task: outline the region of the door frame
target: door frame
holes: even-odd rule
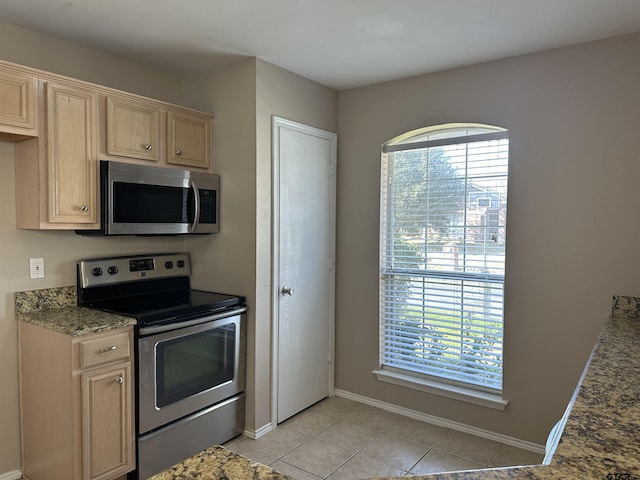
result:
[[[333,396],[334,392],[335,358],[335,255],[336,233],[336,182],[337,160],[337,134],[273,115],[272,120],[272,267],[272,293],[271,297],[272,309],[271,315],[272,339],[271,365],[272,369],[271,394],[271,425],[272,429],[277,426],[278,418],[278,379],[279,338],[280,254],[280,221],[279,214],[280,192],[280,130],[289,129],[331,141],[331,149],[330,184],[331,188],[330,223],[329,227],[330,243],[329,247],[331,253],[329,278],[330,283],[329,294],[330,311],[329,340],[329,395]]]

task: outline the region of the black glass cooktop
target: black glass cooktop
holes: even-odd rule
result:
[[[91,302],[85,306],[136,318],[138,325],[148,325],[154,323],[164,323],[198,315],[219,312],[234,306],[243,305],[245,301],[244,297],[219,293],[195,290],[185,290],[143,294],[145,295],[129,296],[107,300]]]

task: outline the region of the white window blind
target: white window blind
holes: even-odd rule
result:
[[[400,142],[383,146],[381,193],[381,210],[380,361],[382,368],[429,379],[495,393],[502,391],[502,368],[503,314],[508,164],[508,131],[493,127],[457,127],[419,131]]]

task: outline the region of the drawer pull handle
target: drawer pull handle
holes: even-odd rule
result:
[[[116,383],[121,384],[123,383],[123,377],[121,376],[119,376],[115,379]]]
[[[112,345],[114,346],[104,348],[97,351],[95,352],[98,354],[106,353],[117,349],[117,347],[116,345]]]
[[[150,144],[146,144],[145,146],[144,144],[144,149],[148,150],[149,151],[153,150],[152,149],[152,145]]]
[[[179,149],[176,150],[176,155],[180,156],[184,153]]]

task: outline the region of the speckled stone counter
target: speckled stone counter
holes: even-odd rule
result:
[[[552,456],[548,455],[545,465],[514,467],[426,475],[410,477],[416,479],[466,480],[521,479],[563,479],[640,480],[640,299],[635,297],[613,297],[613,316],[603,328],[581,379],[562,421],[564,428]],[[150,480],[224,480],[269,479],[285,480],[290,478],[220,447],[215,446],[155,476]],[[405,476],[386,480],[399,480]]]
[[[149,480],[172,480],[177,479],[212,480],[294,480],[290,477],[277,472],[266,466],[249,460],[220,446],[214,446],[154,476]]]
[[[16,308],[16,320],[33,324],[71,336],[77,336],[100,332],[135,325],[136,321],[132,318],[77,306],[76,287],[62,287],[20,292],[15,292]]]

